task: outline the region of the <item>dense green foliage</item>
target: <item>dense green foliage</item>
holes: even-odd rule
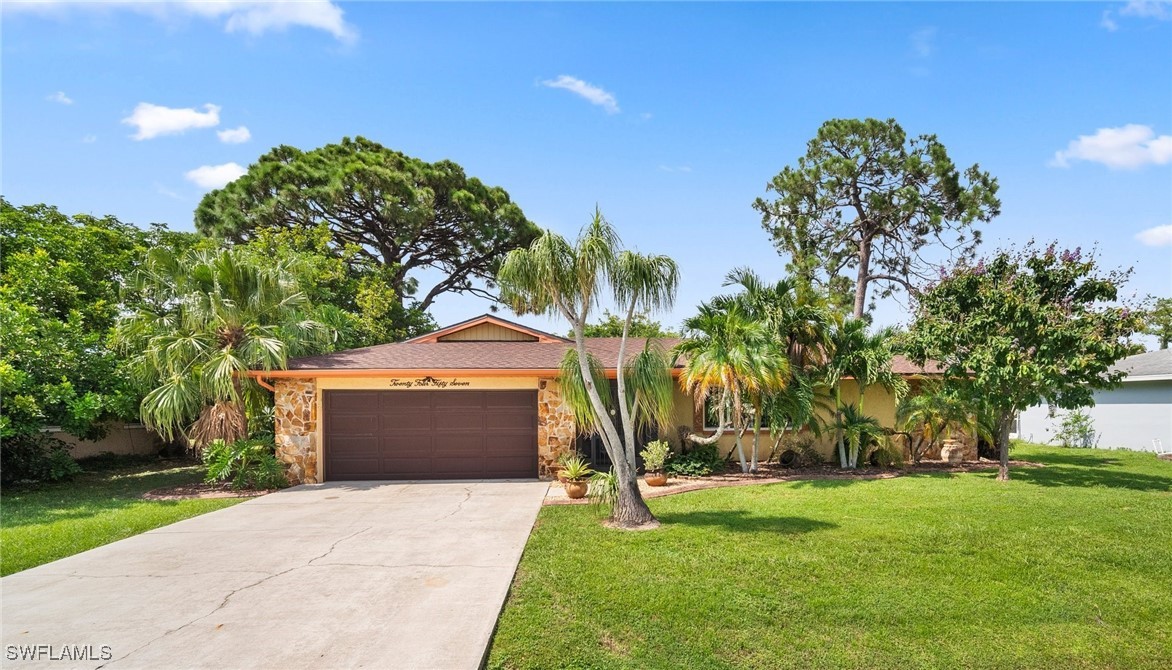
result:
[[[867,307],[867,289],[873,283],[881,287],[880,296],[890,295],[896,288],[912,289],[932,266],[931,257],[941,246],[962,259],[970,255],[981,237],[973,224],[989,221],[999,213],[998,181],[975,165],[961,173],[934,134],[910,138],[895,120],[868,119],[833,119],[823,123],[796,166],[787,166],[766,186],[776,199],[757,198],[754,205],[779,251],[789,256],[788,270],[806,285],[824,284],[841,307],[853,306],[854,318],[862,318]]]
[[[115,341],[126,354],[133,379],[145,392],[139,411],[144,424],[169,439],[185,434],[198,447],[217,439],[236,440],[247,435],[247,416],[267,405],[268,397],[253,380],[243,375],[251,370],[284,369],[287,357],[330,349],[334,338],[330,329],[314,318],[318,312],[301,291],[295,259],[267,259],[238,248],[192,251],[179,255],[165,248],[152,250],[133,280],[143,299],[137,310],[118,322]]]
[[[243,439],[230,443],[223,440],[215,440],[202,450],[201,457],[206,470],[205,483],[231,482],[234,489],[275,489],[289,486],[284,473],[284,467],[275,456],[275,447],[271,440],[259,439]]]
[[[152,246],[193,244],[193,236],[168,232],[161,228],[144,231],[110,217],[68,216],[47,205],[15,207],[0,197],[0,437],[0,453],[6,482],[30,479],[56,479],[74,472],[64,446],[41,435],[44,428],[56,425],[68,434],[87,439],[102,438],[111,419],[134,419],[139,396],[122,371],[122,361],[109,344],[110,329],[123,306],[138,299],[134,293],[123,295],[121,281],[136,268],[144,251]]]
[[[344,301],[370,301],[359,313],[374,321],[366,326],[369,332],[408,336],[430,323],[425,313],[437,297],[450,291],[492,297],[492,280],[502,258],[509,251],[526,245],[540,233],[502,188],[484,185],[450,160],[426,163],[359,136],[306,152],[283,144],[260,157],[243,176],[205,196],[195,213],[197,229],[206,234],[238,243],[254,239],[266,229],[281,228],[305,232],[328,230],[328,254],[343,261],[356,284],[342,296]],[[321,240],[312,235],[281,240],[298,251],[322,253]],[[435,285],[419,288],[419,272],[430,268],[441,272]]]
[[[577,506],[544,506],[525,550],[490,650],[488,668],[722,668],[726,669],[841,668],[1097,668],[1160,669],[1172,666],[1172,514],[1172,464],[1143,453],[1020,446],[1014,454],[1046,467],[1014,469],[1015,487],[997,485],[992,472],[910,475],[888,480],[827,480],[722,488],[651,499],[651,507],[664,526],[654,533],[618,533],[598,526],[590,509]]]
[[[1156,337],[1160,349],[1167,349],[1172,339],[1172,298],[1158,298],[1147,314],[1143,332]]]
[[[141,494],[157,488],[193,484],[201,480],[203,468],[193,462],[135,458],[120,458],[104,461],[95,459],[80,461],[86,471],[69,481],[5,489],[0,496],[0,575],[6,575],[33,567],[184,519],[235,504],[242,499],[232,498],[159,501],[144,500]]]
[[[633,315],[628,327],[628,336],[634,338],[660,338],[677,337],[678,334],[668,329],[664,329],[660,322],[652,320],[646,312],[638,312]],[[584,337],[622,337],[625,319],[604,309],[602,318],[596,323],[586,325],[584,329]],[[567,336],[573,337],[572,330]]]
[[[45,426],[58,426],[78,437],[101,437],[107,419],[132,416],[136,397],[119,372],[119,361],[108,345],[108,333],[120,309],[119,279],[132,270],[149,241],[149,235],[112,217],[68,216],[49,206],[14,207],[0,198],[0,386],[4,413],[0,420],[0,440],[7,441],[37,434]]]
[[[726,464],[715,444],[702,444],[687,447],[683,453],[673,455],[666,463],[665,469],[670,475],[693,477],[703,477],[723,470]]]
[[[896,414],[897,427],[908,436],[910,453],[914,463],[918,463],[923,454],[941,445],[943,441],[959,434],[978,435],[984,432],[978,418],[978,412],[973,402],[957,389],[934,381],[927,381],[917,394],[902,396],[897,403]]]
[[[922,363],[928,359],[939,361],[949,379],[968,380],[973,391],[983,397],[997,415],[996,441],[1001,451],[1005,477],[1009,427],[1015,413],[1045,402],[1061,408],[1076,408],[1093,404],[1093,391],[1118,384],[1124,373],[1108,371],[1110,366],[1134,351],[1127,339],[1142,327],[1143,314],[1117,302],[1128,272],[1100,273],[1095,258],[1075,251],[1057,251],[1054,244],[1042,251],[1031,245],[1016,252],[1003,251],[977,263],[962,263],[916,297],[915,321],[905,340],[910,357]]]

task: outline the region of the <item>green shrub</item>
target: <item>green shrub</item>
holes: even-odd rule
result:
[[[665,469],[670,474],[681,476],[700,477],[709,475],[715,472],[723,471],[725,467],[725,461],[720,455],[717,446],[713,445],[699,445],[688,451],[673,457],[668,461]]]
[[[5,438],[0,445],[0,483],[6,485],[23,481],[55,481],[65,479],[80,473],[82,469],[69,454],[69,445],[60,440],[41,433],[15,435]]]
[[[671,453],[671,448],[669,442],[662,440],[657,440],[648,443],[643,451],[639,454],[643,458],[645,471],[650,472],[659,472],[663,471],[665,464],[670,457]]]
[[[283,488],[289,485],[284,472],[284,467],[275,456],[275,448],[272,442],[264,439],[252,438],[229,443],[217,439],[203,449],[202,460],[207,470],[204,482],[213,483],[231,481],[234,489],[268,489]]]
[[[1063,447],[1079,447],[1086,448],[1095,446],[1096,436],[1093,420],[1089,415],[1080,410],[1068,412],[1064,414],[1055,433],[1055,437]]]

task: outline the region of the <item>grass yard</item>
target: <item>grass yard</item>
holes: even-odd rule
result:
[[[184,519],[235,504],[241,500],[237,498],[171,501],[147,501],[138,497],[143,493],[156,488],[197,482],[202,480],[202,468],[187,461],[153,461],[131,465],[124,461],[82,463],[88,471],[70,481],[4,490],[0,495],[0,574],[7,575]]]
[[[810,481],[701,491],[651,500],[651,508],[665,526],[656,531],[635,533],[604,529],[589,506],[545,506],[527,547],[490,651],[489,668],[1053,668],[1172,668],[1172,464],[1147,454],[1020,445],[1012,457],[1046,464],[1045,468],[1013,470],[1009,484],[994,481],[995,473],[929,474],[874,481]]]

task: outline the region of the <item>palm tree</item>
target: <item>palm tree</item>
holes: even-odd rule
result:
[[[699,314],[684,321],[685,338],[676,348],[676,353],[684,359],[684,369],[680,377],[681,386],[694,397],[699,408],[711,398],[716,400],[720,418],[717,432],[708,438],[689,436],[696,443],[711,443],[719,439],[731,413],[731,424],[736,432],[736,446],[742,472],[756,471],[758,458],[758,439],[754,439],[751,465],[746,462],[741,438],[747,427],[745,401],[749,402],[754,414],[755,433],[759,435],[764,399],[771,393],[784,388],[787,384],[790,370],[788,360],[782,355],[762,323],[749,319],[736,302],[701,305]]]
[[[527,248],[511,251],[503,261],[497,277],[502,300],[519,314],[538,313],[564,317],[570,322],[575,344],[563,362],[561,380],[570,396],[577,404],[579,425],[593,425],[615,467],[617,498],[611,512],[611,522],[621,527],[645,527],[657,523],[638,490],[635,460],[637,433],[633,430],[639,415],[657,418],[670,416],[670,382],[670,370],[664,362],[664,373],[649,374],[643,365],[651,365],[655,354],[645,348],[646,359],[627,360],[628,334],[634,314],[671,308],[680,279],[675,261],[665,256],[645,255],[623,249],[617,233],[596,208],[593,220],[583,228],[574,244],[552,231],[546,231]],[[586,351],[584,334],[587,321],[607,293],[626,312],[618,360],[618,426],[608,410],[606,384],[598,374],[600,367]],[[628,390],[631,375],[660,383],[668,379],[667,392],[645,388],[637,381]]]
[[[908,433],[910,439],[909,448],[914,463],[918,463],[923,454],[944,440],[958,433],[970,435],[976,439],[992,439],[993,432],[982,418],[979,404],[966,398],[955,389],[946,387],[938,383],[932,383],[925,386],[919,394],[901,399],[897,406],[896,421],[900,429]]]
[[[766,284],[756,272],[748,268],[737,268],[727,274],[724,286],[740,286],[743,290],[735,296],[718,298],[713,302],[736,301],[752,318],[762,321],[768,330],[777,340],[795,370],[804,370],[824,364],[826,360],[831,326],[835,323],[835,315],[817,295],[800,290],[798,281],[791,277],[783,278],[772,284]]]
[[[851,458],[849,467],[856,468],[860,454],[865,455],[870,444],[882,438],[884,434],[884,430],[876,418],[863,414],[858,406],[849,404],[839,405],[835,425],[836,429],[843,439],[849,442]]]
[[[232,441],[247,436],[247,416],[264,405],[267,397],[256,382],[244,376],[245,371],[284,369],[287,357],[323,349],[330,344],[332,332],[311,317],[312,307],[298,288],[292,262],[284,260],[269,261],[237,249],[198,250],[181,255],[160,247],[149,252],[140,270],[131,278],[133,288],[143,297],[143,304],[116,324],[114,341],[121,350],[130,354],[129,366],[133,379],[147,391],[139,407],[143,424],[170,440],[182,435],[197,449],[217,438]]]
[[[736,268],[726,276],[724,286],[738,286],[742,289],[737,295],[717,297],[712,303],[721,307],[736,305],[751,318],[762,323],[782,355],[787,358],[790,370],[787,382],[783,387],[775,389],[754,406],[755,412],[753,453],[757,454],[761,431],[762,417],[780,412],[770,423],[770,432],[774,433],[779,421],[783,428],[777,442],[783,437],[787,426],[812,426],[819,429],[816,413],[814,389],[806,384],[810,372],[825,364],[829,347],[830,326],[835,322],[834,314],[815,293],[800,290],[798,281],[791,277],[783,278],[771,284],[764,282],[758,274],[749,268]],[[755,457],[751,471],[757,471]]]
[[[863,413],[866,390],[869,386],[879,384],[900,398],[907,393],[907,384],[905,380],[891,371],[891,364],[894,354],[891,344],[895,329],[885,328],[869,334],[866,322],[860,319],[847,319],[833,330],[830,337],[834,353],[825,370],[826,383],[834,390],[839,423],[842,423],[841,381],[848,376],[856,380],[859,396],[857,408],[859,413]],[[859,454],[857,443],[852,443],[849,455],[846,451],[843,430],[836,430],[840,463],[843,467],[856,468]]]

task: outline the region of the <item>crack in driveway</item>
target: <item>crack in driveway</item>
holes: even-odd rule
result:
[[[117,659],[113,659],[97,667],[98,670],[122,661],[163,639],[213,615],[223,609],[236,594],[253,588],[271,580],[297,570],[312,566],[314,562],[326,557],[335,550],[340,543],[363,533],[370,531],[374,527],[367,527],[337,540],[323,553],[309,560],[303,565],[296,565],[275,573],[271,573],[256,581],[232,590],[226,594],[219,604],[210,611],[160,635],[150,640]]]

